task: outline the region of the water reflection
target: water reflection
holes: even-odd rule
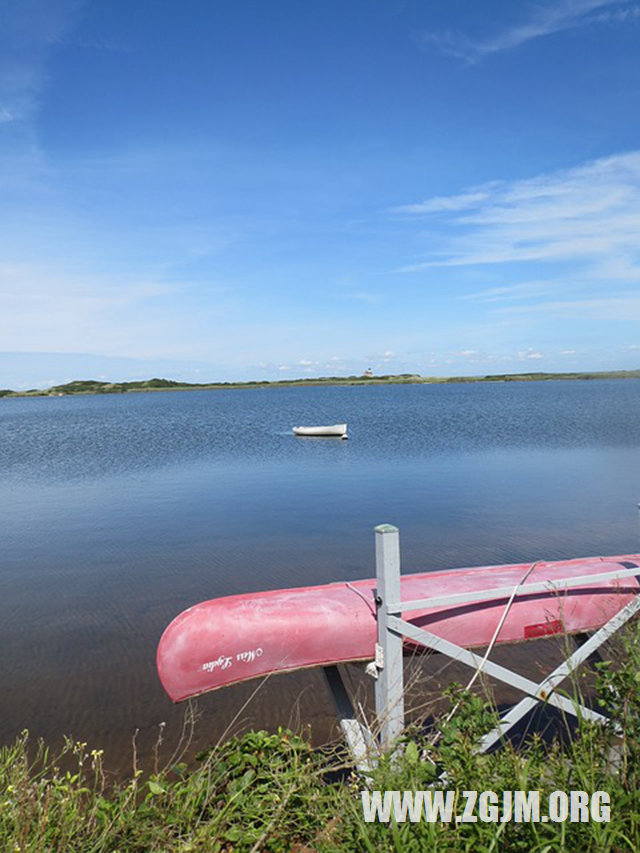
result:
[[[136,726],[152,732],[157,721],[178,718],[158,685],[154,664],[155,646],[162,629],[178,611],[201,599],[247,591],[372,576],[374,525],[386,521],[402,529],[404,571],[637,551],[640,396],[637,381],[567,383],[283,389],[122,395],[113,397],[0,400],[0,506],[3,528],[0,579],[0,639],[4,651],[0,673],[5,688],[0,739],[6,741],[26,726],[48,738],[68,731],[100,745],[106,740],[125,749]],[[345,422],[349,424],[350,441],[307,441],[291,436],[293,423]],[[209,697],[208,737],[223,731],[245,692],[234,690]],[[254,720],[264,710],[263,724],[280,722],[295,689],[280,688],[246,712]],[[279,682],[303,688],[312,676]],[[314,717],[314,702],[299,705]]]

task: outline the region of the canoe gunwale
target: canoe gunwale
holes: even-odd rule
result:
[[[591,576],[587,575],[550,581],[544,581],[533,584],[524,583],[515,587],[504,587],[478,591],[478,593],[462,593],[457,595],[433,597],[411,601],[390,602],[386,606],[387,612],[410,612],[414,610],[428,609],[460,603],[480,604],[486,601],[487,603],[506,599],[513,595],[521,599],[532,596],[562,594],[570,590],[581,591],[592,594],[612,591],[609,587],[594,587],[595,583],[604,580],[619,580],[628,577],[635,578],[637,583],[640,578],[640,566],[602,573]]]

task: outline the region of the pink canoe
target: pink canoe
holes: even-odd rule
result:
[[[324,585],[229,596],[199,603],[177,616],[164,631],[157,650],[157,669],[164,688],[175,702],[252,678],[321,665],[370,660],[374,657],[377,634],[374,579]],[[526,584],[553,583],[583,575],[595,575],[638,567],[638,575],[616,580],[599,580],[559,592],[556,588],[515,597],[496,641],[501,644],[514,643],[558,633],[574,634],[598,629],[635,597],[640,587],[640,554],[538,563],[526,579]],[[405,619],[443,638],[468,648],[487,646],[491,642],[510,595],[503,595],[479,602],[426,608],[403,615]],[[531,565],[524,564],[461,569],[408,575],[401,579],[402,599],[406,601],[520,585]]]

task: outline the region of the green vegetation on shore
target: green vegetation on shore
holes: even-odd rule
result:
[[[343,752],[313,751],[308,738],[281,729],[276,733],[252,732],[215,747],[190,768],[174,755],[167,767],[145,777],[134,764],[129,778],[117,784],[108,782],[101,752],[69,739],[61,756],[51,756],[42,744],[33,756],[26,733],[12,746],[0,750],[0,849],[24,853],[259,853],[421,853],[428,850],[437,853],[576,853],[620,853],[640,850],[640,631],[637,624],[622,637],[616,667],[608,662],[596,664],[598,696],[612,723],[596,724],[580,718],[572,736],[546,740],[535,734],[517,748],[507,742],[491,754],[478,754],[476,745],[497,717],[488,692],[471,695],[454,686],[447,693],[451,709],[427,731],[407,730],[400,755],[384,759],[367,780],[370,791],[428,791],[440,787],[457,793],[454,815],[463,813],[463,791],[494,791],[501,807],[503,791],[540,792],[540,815],[545,814],[551,792],[605,792],[610,798],[609,820],[602,811],[588,821],[501,821],[502,809],[489,819],[474,822],[410,821],[365,822],[360,794],[367,781],[348,769]],[[575,695],[580,695],[580,683],[575,681]],[[444,771],[447,782],[438,781]]]
[[[0,397],[49,396],[61,396],[87,394],[114,394],[131,392],[205,390],[215,390],[231,388],[257,388],[332,385],[434,384],[492,382],[571,380],[619,379],[640,378],[640,370],[622,370],[616,371],[561,373],[527,373],[474,376],[427,377],[416,374],[395,374],[367,376],[336,376],[267,381],[193,383],[157,378],[146,380],[123,382],[110,382],[94,380],[78,380],[44,389],[32,389],[25,391],[16,391],[9,389],[0,389]]]

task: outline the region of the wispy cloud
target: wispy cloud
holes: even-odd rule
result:
[[[184,341],[178,340],[175,331],[177,323],[197,325],[197,319],[185,317],[185,310],[179,306],[180,298],[189,293],[189,285],[142,278],[136,275],[121,276],[89,270],[83,272],[64,266],[42,265],[35,263],[0,264],[0,339],[3,349],[18,351],[85,352],[123,353],[136,358],[166,352],[172,356],[181,355]],[[217,311],[221,316],[227,309],[225,301],[221,299]]]
[[[531,348],[527,348],[529,349],[519,351],[517,354],[517,358],[520,360],[538,360],[543,358],[543,353]]]
[[[361,291],[348,291],[343,294],[345,298],[373,304],[381,301],[381,298],[379,294],[372,292],[359,290]]]
[[[459,32],[431,33],[422,34],[423,43],[433,45],[443,52],[471,63],[476,62],[488,55],[515,48],[529,41],[551,35],[559,32],[595,24],[620,23],[640,16],[640,8],[630,5],[630,0],[564,0],[564,2],[547,2],[534,8],[532,14],[526,19],[483,38],[473,38]]]
[[[627,293],[617,293],[597,298],[582,298],[544,301],[532,306],[505,307],[500,309],[501,313],[511,315],[526,314],[529,319],[535,314],[543,315],[548,318],[565,319],[570,322],[583,319],[605,322],[618,321],[635,323],[640,322],[640,296]]]
[[[452,212],[474,207],[488,197],[488,192],[485,190],[462,193],[454,196],[436,197],[418,203],[401,206],[394,208],[394,211],[400,213],[425,213]]]
[[[439,213],[429,213],[431,234],[447,228],[425,259],[402,268],[406,273],[441,266],[499,265],[532,262],[547,264],[571,264],[572,277],[579,276],[582,282],[627,286],[640,284],[640,150],[589,162],[575,168],[512,182],[494,182],[473,194],[484,197],[477,202],[445,213],[439,199]],[[505,288],[494,288],[476,293],[476,298],[486,300],[525,297],[541,293],[549,283],[538,280]],[[450,198],[468,199],[471,193],[464,191]],[[429,199],[420,206],[428,206]],[[419,213],[420,222],[425,214]]]
[[[3,3],[2,27],[0,35],[0,120],[4,123],[26,121],[32,117],[38,105],[42,91],[47,83],[46,56],[52,45],[62,39],[75,19],[81,4],[80,0],[9,0]]]
[[[548,281],[533,281],[507,286],[495,287],[471,293],[465,294],[459,297],[462,300],[469,300],[488,303],[495,302],[504,302],[534,298],[553,291],[554,286],[554,282]]]

